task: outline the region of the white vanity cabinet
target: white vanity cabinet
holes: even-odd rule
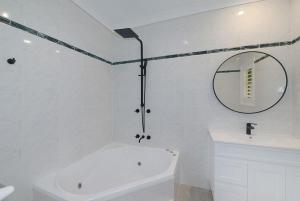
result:
[[[243,140],[240,144],[236,141],[230,142],[217,139],[212,135],[210,146],[210,164],[211,176],[210,181],[214,197],[214,201],[300,201],[300,145],[298,149],[292,149],[258,145],[253,142],[246,143]]]
[[[248,165],[248,201],[261,201],[265,200],[276,201],[285,201],[285,168],[282,166],[272,164],[264,163],[249,162]]]
[[[286,170],[286,201],[299,201],[300,199],[300,168],[288,167]]]

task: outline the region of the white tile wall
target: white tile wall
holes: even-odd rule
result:
[[[113,35],[110,30],[109,30],[82,10],[70,0],[42,0],[44,1],[36,0],[1,0],[0,5],[0,16],[4,13],[9,14],[10,19],[27,26],[71,44],[77,47],[108,59],[113,58],[113,50],[112,46],[117,35]]]
[[[294,127],[293,132],[294,130],[294,135],[300,137],[300,131],[299,133],[300,125],[299,126],[300,118],[300,83],[299,79],[300,75],[300,71],[299,67],[300,63],[299,53],[300,49],[300,43],[299,41],[296,45],[291,48],[291,57],[294,69],[293,78],[292,76],[293,80],[292,84],[294,85],[293,90],[293,94],[294,100],[293,98],[294,116]]]
[[[110,66],[104,63],[4,24],[0,23],[0,146],[0,183],[11,184],[16,187],[16,192],[6,201],[32,201],[32,184],[42,176],[46,175],[80,158],[85,155],[98,149],[112,140],[112,83]],[[8,13],[12,19],[50,35],[101,56],[108,58],[112,57],[111,41],[114,36],[107,29],[96,22],[75,6],[68,0],[48,0],[38,1],[34,0],[20,1],[0,0],[0,14],[4,11]],[[10,65],[5,61],[11,57],[15,57],[17,61],[15,65]],[[30,40],[32,44],[24,44],[23,39]]]
[[[300,75],[300,71],[299,67],[300,63],[299,53],[300,49],[300,42],[299,42],[291,48],[291,52],[292,62],[294,66],[293,82],[294,88],[294,134],[300,137],[300,131],[299,133],[300,125],[299,126],[300,119],[300,83],[299,79]],[[292,33],[294,38],[300,36],[300,1],[298,0],[291,0],[292,16]]]
[[[300,34],[300,1],[298,0],[291,0],[292,18],[292,31],[293,37],[298,37]]]
[[[111,141],[113,131],[115,141],[135,143],[134,135],[141,131],[140,116],[133,113],[139,104],[139,71],[138,64],[130,64],[111,67],[101,62],[0,23],[0,136],[0,182],[16,185],[17,191],[8,201],[25,201],[31,200],[32,183],[41,176],[64,166]],[[208,147],[207,135],[208,129],[224,129],[244,132],[245,123],[250,121],[259,123],[256,132],[260,134],[269,133],[276,135],[286,135],[293,132],[293,117],[298,118],[293,107],[299,98],[292,93],[300,94],[297,84],[290,85],[285,97],[276,107],[269,111],[255,115],[243,115],[231,112],[218,103],[212,91],[212,80],[214,72],[223,61],[237,52],[229,52],[149,62],[148,75],[147,104],[152,111],[147,117],[147,133],[152,135],[153,139],[144,145],[171,147],[181,150],[181,183],[208,188]],[[290,40],[292,35],[297,32],[297,26],[290,26],[291,18],[295,19],[293,24],[298,24],[298,9],[290,10],[300,1],[294,0],[267,0],[261,2],[204,13],[137,28],[135,29],[145,42],[146,56],[156,56],[193,51]],[[55,37],[110,60],[136,59],[139,55],[139,44],[134,40],[126,40],[122,39],[91,18],[68,0],[14,0],[1,0],[0,5],[0,14],[7,12],[11,19]],[[285,66],[291,79],[297,77],[294,68],[298,62],[296,52],[299,48],[299,42],[292,51],[287,47],[260,49],[278,58]],[[6,59],[12,56],[16,57],[17,61],[16,65],[11,66],[6,63]],[[245,10],[244,16],[236,16],[240,10]],[[25,38],[33,43],[29,45],[22,43]]]
[[[148,66],[147,107],[151,108],[152,112],[147,118],[147,133],[153,136],[152,142],[145,142],[145,145],[159,146],[177,148],[181,153],[181,183],[208,188],[208,143],[207,139],[208,129],[222,129],[245,132],[245,122],[257,122],[258,126],[255,132],[259,134],[288,135],[292,133],[293,126],[292,97],[293,86],[290,85],[284,99],[273,109],[263,113],[254,115],[244,115],[232,112],[221,105],[214,96],[212,88],[212,81],[215,71],[224,60],[238,52],[222,53],[171,59],[167,60],[151,61]],[[155,56],[173,53],[182,53],[191,51],[231,47],[270,42],[291,40],[290,17],[290,2],[285,0],[269,0],[252,4],[215,11],[141,27],[135,29],[144,40],[146,56]],[[137,63],[117,66],[114,69],[114,131],[116,140],[132,143],[137,143],[133,136],[141,131],[140,124],[140,116],[133,113],[139,104],[139,69]],[[279,47],[275,48],[258,49],[277,57],[284,65],[291,79],[293,71],[290,58],[289,47]],[[131,52],[127,50],[122,57],[127,58],[133,57],[128,53],[139,50],[133,48]],[[241,16],[236,15],[239,10],[244,10],[245,14]],[[189,42],[185,46],[184,41]]]
[[[145,55],[149,57],[188,52],[220,48],[224,48],[263,43],[283,41],[290,40],[290,1],[284,0],[267,0],[259,2],[208,12],[197,14],[147,26],[138,27],[134,29],[141,37],[145,42]],[[127,41],[128,47],[121,47],[118,60],[125,60],[129,58],[138,58],[138,45],[133,41]],[[240,11],[244,11],[244,15],[240,16],[236,15]],[[128,51],[124,52],[124,48],[127,49],[132,48],[132,51]]]
[[[292,102],[291,85],[283,100],[273,109],[263,113],[254,115],[244,115],[232,112],[221,105],[214,96],[212,88],[212,81],[214,73],[218,67],[227,57],[231,56],[236,53],[222,53],[210,55],[190,57],[150,62],[148,71],[147,105],[152,111],[151,115],[147,115],[147,134],[153,135],[152,141],[144,144],[147,145],[178,148],[181,152],[182,174],[182,183],[208,188],[208,143],[207,139],[208,129],[224,129],[234,131],[245,132],[245,126],[246,122],[255,122],[259,124],[255,132],[259,134],[270,134],[287,135],[292,133]],[[115,111],[114,115],[115,119],[115,139],[130,143],[135,143],[134,135],[140,132],[140,116],[133,112],[139,103],[138,90],[138,69],[135,64],[122,65],[114,71],[115,80],[114,84],[115,88]],[[275,55],[285,66],[291,78],[292,74],[288,58],[288,48],[272,48],[260,50]]]

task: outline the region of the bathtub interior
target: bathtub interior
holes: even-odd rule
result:
[[[112,144],[84,158],[61,171],[46,178],[36,186],[37,191],[57,199],[54,200],[80,200],[84,201],[89,200],[93,200],[97,201],[105,198],[118,199],[118,197],[126,197],[148,188],[154,188],[165,183],[169,184],[164,188],[170,188],[168,192],[173,191],[175,173],[178,157],[178,152],[159,148],[149,148],[120,144]],[[152,197],[157,195],[161,195],[162,200],[171,200],[174,193],[152,193]],[[155,199],[161,200],[159,197]]]
[[[150,148],[144,148],[132,146],[121,146],[117,148],[103,150],[93,154],[79,162],[65,169],[57,175],[56,182],[59,188],[72,194],[85,195],[95,194],[99,192],[104,192],[117,187],[118,186],[122,186],[148,178],[156,176],[165,172],[168,170],[172,161],[172,154],[162,149]]]

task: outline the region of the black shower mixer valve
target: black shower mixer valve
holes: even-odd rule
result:
[[[138,134],[134,137],[139,140],[138,141],[140,144],[142,140],[146,138],[147,140],[151,140],[151,136],[149,135],[147,135],[147,136]]]

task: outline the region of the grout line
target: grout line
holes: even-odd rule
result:
[[[117,65],[133,63],[141,62],[140,61],[139,59],[120,61],[116,62],[112,62],[101,57],[76,47],[63,41],[59,40],[48,35],[23,25],[11,20],[4,17],[0,16],[0,22],[29,33],[52,42],[70,49],[85,55],[114,66]],[[213,54],[223,52],[228,52],[244,50],[248,50],[260,48],[267,48],[272,47],[287,46],[292,45],[300,41],[300,36],[291,41],[287,41],[270,43],[266,43],[253,45],[249,45],[237,47],[229,48],[216,49],[200,51],[191,52],[178,54],[165,55],[161,56],[145,58],[145,60],[150,61],[151,61],[176,58],[181,57],[195,56],[200,55]]]

